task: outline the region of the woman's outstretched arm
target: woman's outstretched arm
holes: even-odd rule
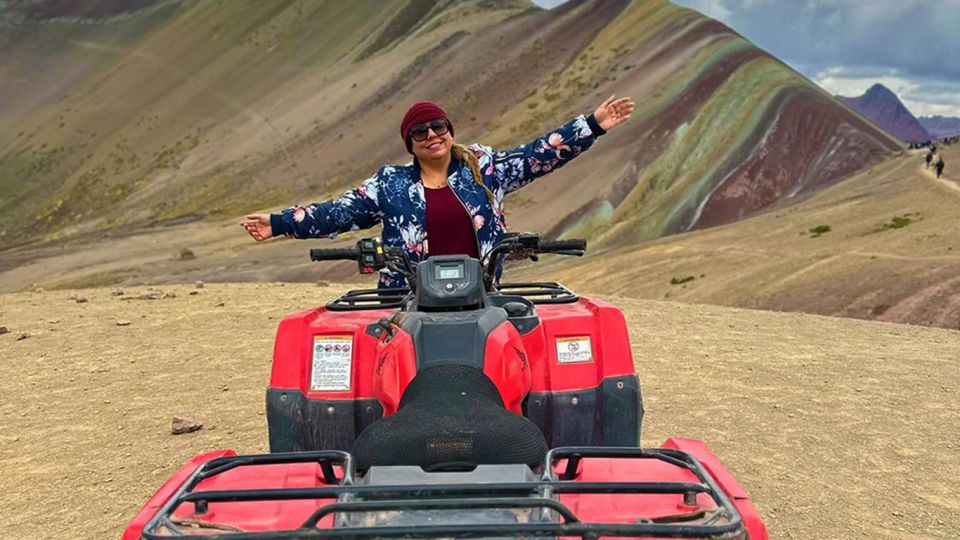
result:
[[[635,105],[631,97],[616,98],[610,95],[589,117],[578,116],[566,124],[530,142],[508,151],[492,152],[491,161],[487,166],[492,168],[493,177],[505,193],[512,192],[539,177],[545,175],[562,166],[592,146],[596,139],[629,119]]]
[[[347,191],[339,198],[305,206],[295,206],[287,209],[278,214],[250,214],[240,223],[256,241],[262,241],[272,237],[284,235],[299,238],[333,237],[337,234],[351,230],[372,227],[381,221],[383,215],[378,202],[379,176],[382,171],[366,180],[357,188]]]

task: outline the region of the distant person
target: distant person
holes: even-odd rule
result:
[[[598,137],[629,119],[634,107],[633,99],[610,96],[589,116],[582,115],[526,144],[507,151],[495,151],[490,147],[475,145],[468,147],[454,143],[454,125],[443,108],[433,102],[417,102],[407,111],[400,125],[400,134],[407,151],[415,156],[411,165],[386,165],[359,186],[336,199],[287,209],[278,214],[251,214],[240,223],[257,242],[282,234],[298,238],[333,237],[338,233],[367,228],[383,222],[382,237],[384,244],[403,248],[414,262],[432,255],[459,254],[479,259],[487,255],[507,231],[502,207],[505,195],[562,166],[592,146]],[[406,282],[402,275],[385,269],[380,272],[379,287],[404,287]]]
[[[930,166],[933,158],[933,153],[932,151],[928,151],[926,155],[925,160],[926,163],[925,168],[929,169]]]
[[[942,155],[939,155],[935,165],[936,173],[937,178],[940,178],[944,169],[945,165]]]

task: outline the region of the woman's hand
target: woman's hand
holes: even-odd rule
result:
[[[634,108],[634,103],[631,97],[623,97],[615,100],[615,95],[611,95],[594,111],[594,116],[602,129],[608,131],[624,122],[628,120]]]
[[[253,214],[247,216],[240,224],[258,242],[271,238],[273,234],[272,228],[270,224],[270,214]]]

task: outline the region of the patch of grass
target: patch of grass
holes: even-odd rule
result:
[[[811,238],[816,238],[826,233],[832,231],[831,226],[827,225],[819,225],[808,230]]]
[[[692,281],[696,278],[692,276],[680,277],[675,277],[671,278],[670,283],[672,285],[678,285],[686,283]]]
[[[895,216],[888,222],[882,225],[882,229],[901,229],[920,219],[920,213],[908,213],[901,216]]]

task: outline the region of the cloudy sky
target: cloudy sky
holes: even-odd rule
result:
[[[675,3],[691,7],[723,22],[787,63],[832,93],[853,96],[860,95],[875,82],[881,82],[896,92],[916,116],[941,114],[960,117],[960,0],[674,0]],[[560,4],[564,0],[534,0],[545,7]]]

